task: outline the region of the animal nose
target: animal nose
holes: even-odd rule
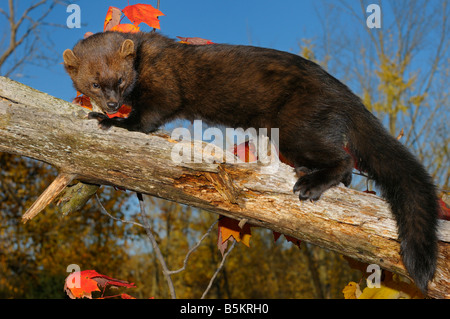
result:
[[[108,108],[112,109],[116,109],[118,107],[118,103],[116,102],[108,102],[107,104]]]

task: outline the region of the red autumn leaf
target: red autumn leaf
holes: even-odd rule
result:
[[[300,247],[301,242],[302,241],[291,236],[287,235],[284,234],[285,239],[289,242],[291,242],[297,246]],[[273,231],[274,241],[276,242],[281,235],[282,234],[275,231]]]
[[[96,273],[98,274],[92,274],[91,278],[97,282],[100,287],[104,288],[108,286],[111,286],[116,288],[118,287],[122,287],[131,288],[135,287],[134,283],[130,283],[126,281],[120,280],[103,275]]]
[[[103,275],[98,273],[94,270],[86,270],[84,271],[71,273],[66,279],[64,289],[70,298],[83,298],[85,297],[91,299],[92,297],[92,292],[96,291],[100,291],[100,288],[105,288],[109,286],[117,288],[118,287],[124,287],[128,288],[135,287],[134,283],[130,283],[126,281],[120,280]]]
[[[132,24],[118,24],[111,28],[110,31],[114,31],[128,33],[136,33],[140,31],[140,28]]]
[[[116,113],[112,114],[107,114],[108,117],[111,118],[117,117],[126,118],[129,114],[131,111],[131,107],[127,105],[122,105]]]
[[[445,220],[450,220],[450,207],[441,199],[439,199],[440,210],[439,213],[439,218]]]
[[[355,155],[351,153],[349,147],[347,146],[345,146],[343,147],[346,152],[352,157],[354,164],[354,168],[360,171],[362,170],[360,168],[359,170],[357,159]]]
[[[85,297],[91,299],[92,297],[92,292],[96,291],[100,291],[100,290],[96,281],[90,278],[90,272],[92,272],[88,270],[86,271],[76,272],[72,273],[66,278],[65,282],[64,289],[68,296],[73,299],[78,298],[83,298]]]
[[[251,142],[247,141],[238,145],[234,145],[233,152],[233,154],[239,158],[241,160],[245,162],[255,162],[257,161],[256,150],[255,145]]]
[[[72,103],[77,104],[81,106],[90,110],[92,110],[92,105],[88,96],[84,95],[77,91],[77,95],[72,102]]]
[[[125,7],[122,11],[129,20],[133,22],[136,27],[141,23],[145,23],[151,27],[155,28],[160,29],[160,22],[157,16],[163,16],[164,14],[159,10],[148,4],[135,4],[137,5],[132,5]]]
[[[199,45],[216,44],[210,40],[205,39],[197,37],[183,37],[177,36],[181,41],[179,42],[183,43],[195,45]]]
[[[281,233],[274,231],[273,230],[274,242],[276,242],[281,235]]]
[[[117,7],[110,6],[107,12],[104,23],[104,31],[108,31],[119,24],[122,13],[120,9],[116,8]]]

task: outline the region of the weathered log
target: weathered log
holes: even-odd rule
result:
[[[112,185],[182,203],[241,220],[245,219],[251,224],[271,229],[343,254],[370,264],[377,264],[386,269],[407,276],[399,254],[396,224],[385,201],[376,196],[343,187],[336,187],[327,191],[318,202],[300,202],[292,190],[295,180],[294,169],[281,163],[273,170],[262,165],[253,164],[201,163],[178,163],[171,158],[171,151],[177,142],[162,134],[146,134],[115,128],[105,131],[99,129],[96,121],[86,119],[87,111],[80,107],[48,95],[6,78],[0,77],[0,151],[22,155],[49,163],[65,173],[76,175],[79,180],[94,184]],[[435,278],[429,287],[429,296],[439,298],[450,298],[450,222],[441,220],[439,227],[439,248],[438,267]]]

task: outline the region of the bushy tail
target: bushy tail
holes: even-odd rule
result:
[[[431,178],[421,163],[398,141],[387,132],[375,116],[364,108],[359,116],[353,117],[349,137],[351,151],[356,157],[358,161],[358,167],[369,174],[370,178],[374,180],[389,204],[397,223],[399,238],[401,242],[401,255],[406,268],[420,290],[426,295],[428,283],[433,277],[436,269],[437,251],[437,236],[436,231],[439,206],[436,191]]]

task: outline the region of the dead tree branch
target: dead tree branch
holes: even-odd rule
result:
[[[105,185],[112,185],[190,205],[239,220],[246,219],[250,224],[271,229],[343,254],[370,264],[377,264],[381,267],[400,274],[407,275],[399,254],[396,225],[385,202],[376,196],[341,187],[329,189],[318,202],[300,202],[292,190],[295,180],[293,169],[281,163],[275,173],[260,164],[241,164],[175,163],[171,157],[171,151],[177,142],[164,135],[158,134],[151,135],[114,128],[106,132],[99,129],[96,122],[86,119],[86,110],[5,78],[0,78],[0,151],[22,155],[46,162],[56,167],[64,174],[75,175],[77,179],[89,183]],[[438,267],[434,281],[429,285],[429,295],[438,298],[450,298],[450,221],[440,221]]]

